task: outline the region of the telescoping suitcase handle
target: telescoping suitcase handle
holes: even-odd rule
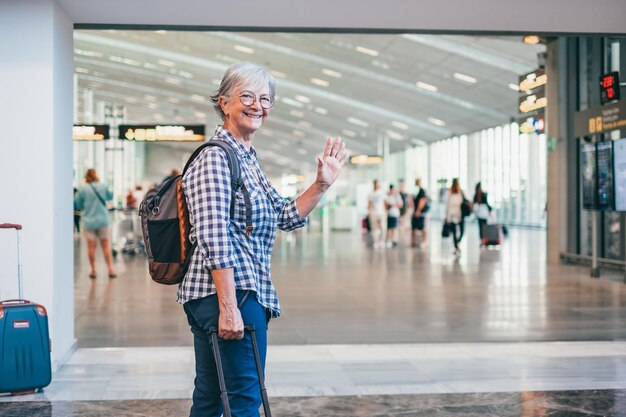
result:
[[[8,223],[0,223],[0,229],[15,229],[17,236],[17,244],[18,278],[18,293],[19,299],[23,299],[23,286],[22,269],[20,253],[20,230],[22,230],[22,225],[18,224]]]
[[[212,341],[213,352],[215,357],[218,379],[223,407],[224,411],[222,416],[226,417],[231,417],[228,395],[225,385],[225,381],[219,348],[217,335],[218,331],[217,327],[211,326],[209,329]],[[244,330],[250,333],[260,387],[265,417],[272,417],[267,392],[265,385],[264,380],[254,325],[244,325]]]

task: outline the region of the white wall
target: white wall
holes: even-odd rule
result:
[[[64,13],[54,2],[45,0],[0,1],[0,119],[0,189],[3,195],[0,207],[0,222],[22,223],[24,227],[22,235],[22,256],[25,278],[24,289],[25,297],[43,305],[48,309],[53,347],[53,360],[58,360],[71,349],[74,342],[72,211],[72,144],[71,140],[73,72],[72,24]],[[1,294],[2,298],[17,298],[16,288],[9,285],[16,277],[15,259],[1,256],[0,283],[6,290]],[[13,254],[14,234],[5,231],[0,237],[0,253]]]

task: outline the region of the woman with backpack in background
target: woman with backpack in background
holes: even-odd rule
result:
[[[244,325],[254,325],[262,366],[264,370],[267,344],[267,324],[271,318],[277,318],[281,312],[270,274],[270,259],[277,229],[288,231],[305,226],[307,217],[337,177],[350,155],[341,140],[327,138],[323,153],[317,156],[317,177],[313,184],[294,200],[285,201],[271,183],[259,165],[253,142],[257,131],[262,128],[275,101],[275,81],[266,69],[254,63],[236,63],[227,69],[216,94],[211,97],[214,108],[224,123],[216,128],[212,141],[225,141],[235,152],[240,168],[240,176],[248,195],[241,189],[236,192],[231,216],[231,180],[226,152],[221,147],[206,147],[192,162],[182,178],[182,186],[186,198],[191,226],[190,240],[198,244],[191,258],[189,269],[179,287],[177,299],[184,307],[194,338],[196,373],[190,416],[220,416],[223,409],[212,347],[211,330],[216,327],[232,416],[258,416],[262,400],[250,333],[244,331]],[[251,216],[246,219],[247,207],[251,208]],[[252,227],[246,227],[246,220],[250,221]]]
[[[75,210],[80,210],[83,223],[84,235],[86,239],[90,269],[89,278],[96,279],[96,267],[95,263],[96,249],[99,240],[107,266],[109,278],[114,278],[117,276],[112,263],[112,253],[110,239],[110,220],[106,201],[113,200],[113,195],[106,185],[100,183],[95,169],[92,168],[87,170],[84,178],[86,184],[80,187],[75,194],[74,201]]]

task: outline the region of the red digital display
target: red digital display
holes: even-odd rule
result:
[[[600,76],[601,98],[601,104],[621,99],[620,98],[619,72],[613,72]]]

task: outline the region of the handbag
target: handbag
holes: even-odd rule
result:
[[[443,237],[441,238],[448,238],[450,235],[450,228],[448,222],[444,222],[443,224],[441,236]]]
[[[469,201],[467,199],[463,198],[463,200],[461,204],[461,212],[463,217],[468,217],[472,212]]]

